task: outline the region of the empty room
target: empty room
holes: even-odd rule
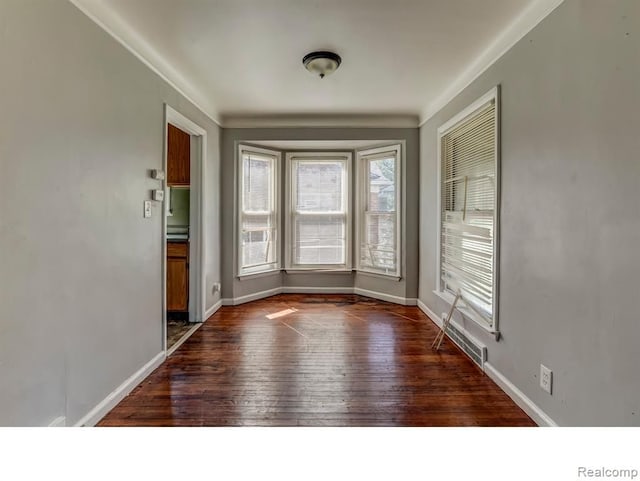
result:
[[[640,3],[636,0],[323,0],[0,0],[0,205],[0,425],[7,427],[119,426],[280,427],[640,427],[640,328],[636,304],[640,291],[640,132]]]

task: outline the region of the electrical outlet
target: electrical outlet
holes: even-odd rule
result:
[[[540,387],[545,391],[550,394],[552,394],[552,386],[553,378],[552,371],[547,367],[541,364],[540,367]]]
[[[213,284],[212,288],[212,292],[215,293],[220,291],[220,283],[217,282]]]

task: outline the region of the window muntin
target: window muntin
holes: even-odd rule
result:
[[[358,152],[358,165],[360,172],[360,178],[359,235],[358,270],[398,277],[400,276],[400,145],[393,146]]]
[[[279,154],[261,149],[249,149],[240,147],[240,174],[239,245],[239,275],[244,275],[277,269],[279,265],[277,198],[277,162]]]
[[[350,158],[349,154],[322,153],[314,154],[288,154],[290,187],[288,207],[289,217],[288,221],[289,240],[286,267],[290,269],[347,269],[349,265],[349,162]]]

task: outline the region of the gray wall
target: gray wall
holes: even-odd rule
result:
[[[65,1],[5,0],[0,1],[0,161],[0,425],[46,425],[59,416],[66,416],[68,425],[75,423],[124,381],[162,350],[162,271],[161,207],[155,204],[151,220],[142,218],[143,202],[160,183],[149,178],[148,169],[162,169],[164,101],[208,130],[208,206],[205,218],[209,239],[206,273],[209,307],[216,301],[209,286],[219,280],[219,128],[71,4]]]
[[[405,298],[416,298],[418,273],[418,202],[419,156],[418,129],[406,128],[262,128],[230,129],[222,129],[221,172],[222,184],[221,188],[222,202],[225,207],[222,213],[222,252],[226,253],[222,258],[223,298],[236,298],[280,287],[357,287]],[[404,199],[402,248],[402,266],[403,278],[399,281],[392,281],[359,273],[351,274],[291,274],[281,273],[240,280],[236,277],[237,251],[235,246],[234,223],[237,200],[235,191],[236,159],[237,144],[244,142],[257,145],[261,141],[371,140],[374,146],[381,140],[402,140],[406,141]]]
[[[469,322],[465,325],[488,345],[489,362],[560,425],[640,425],[640,330],[637,301],[640,296],[640,192],[640,134],[640,52],[640,1],[620,0],[613,2],[568,0],[556,10],[426,124],[421,129],[420,299],[439,315],[446,307],[434,294],[437,263],[436,128],[498,83],[502,86],[502,174],[500,288],[499,316],[503,339],[497,343]],[[542,362],[554,371],[554,392],[551,397],[539,388],[538,371]]]

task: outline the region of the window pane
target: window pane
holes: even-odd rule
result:
[[[369,162],[369,211],[394,211],[396,207],[395,182],[395,157],[374,160]]]
[[[277,206],[275,200],[276,161],[277,157],[273,155],[251,152],[243,150],[241,154],[240,175],[240,203],[239,220],[240,224],[239,241],[239,274],[247,274],[275,268],[278,261],[278,243],[276,219]]]
[[[396,269],[395,239],[396,235],[395,214],[377,214],[367,213],[365,216],[365,241],[361,248],[361,264],[384,270],[395,271]]]
[[[243,169],[243,208],[245,212],[267,212],[271,210],[271,205],[272,167],[272,160],[258,157],[246,154],[243,159],[244,164]]]
[[[247,267],[275,262],[275,231],[272,224],[271,216],[267,215],[243,215],[241,246],[242,254],[242,266]]]
[[[293,260],[295,264],[309,265],[342,264],[346,263],[346,242],[345,215],[297,215],[294,219],[295,239]]]
[[[294,198],[296,203],[294,209],[299,212],[343,212],[343,162],[312,162],[306,161],[297,163],[296,174],[297,192]]]
[[[442,283],[440,287],[453,293],[461,291],[465,301],[471,302],[477,310],[485,312],[486,318],[479,321],[491,326],[492,322],[495,285],[494,269],[495,255],[494,232],[496,188],[496,111],[494,102],[489,102],[453,127],[441,137],[442,187],[441,210],[441,238],[440,263]]]

